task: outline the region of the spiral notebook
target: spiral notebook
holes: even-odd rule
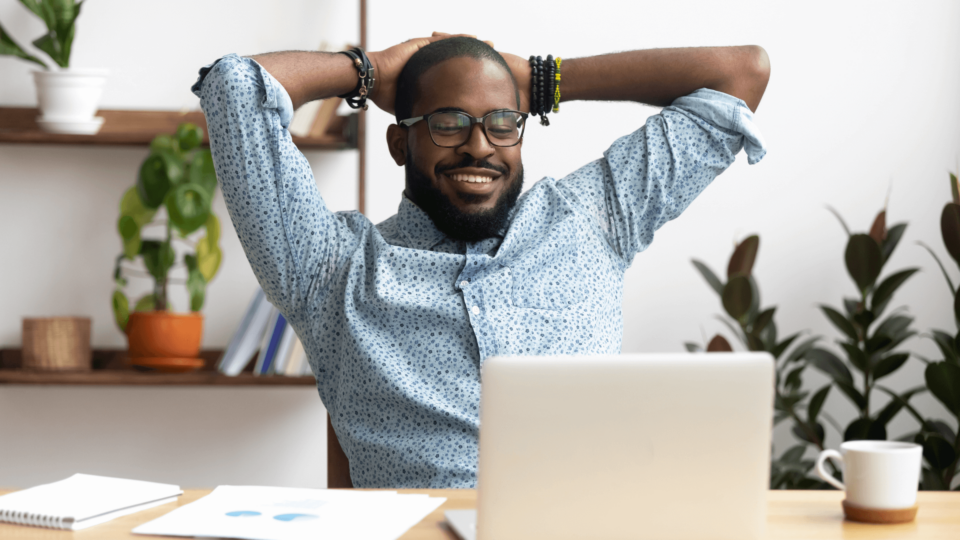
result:
[[[78,530],[109,521],[118,517],[175,501],[183,492],[179,486],[167,484],[82,474],[76,474],[66,479],[0,496],[0,521],[26,525],[59,529]]]

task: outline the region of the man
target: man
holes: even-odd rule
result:
[[[345,54],[286,52],[243,58],[232,54],[203,69],[194,90],[205,113],[216,170],[234,226],[260,285],[300,335],[317,379],[318,389],[349,462],[352,481],[358,487],[475,487],[482,363],[491,355],[619,353],[622,334],[622,276],[636,253],[648,247],[657,228],[680,214],[696,195],[732,163],[744,144],[752,164],[765,154],[752,118],[769,78],[769,62],[761,47],[741,47],[636,51],[562,61],[561,100],[626,100],[666,107],[638,130],[615,141],[603,157],[560,180],[543,178],[521,197],[523,114],[530,111],[531,68],[527,60],[498,52],[472,37],[438,34],[368,54],[377,74],[371,101],[398,119],[386,132],[391,156],[406,169],[406,186],[397,214],[375,226],[358,212],[332,213],[324,206],[308,164],[286,131],[295,108],[308,101],[352,92],[358,85],[358,69]],[[512,130],[503,131],[491,118],[515,122]],[[570,138],[609,136],[613,134],[572,132]]]

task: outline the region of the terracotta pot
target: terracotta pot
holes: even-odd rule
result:
[[[203,366],[203,359],[198,359],[203,329],[203,316],[200,312],[184,313],[176,313],[168,311],[131,312],[126,330],[129,350],[129,360],[132,365],[146,367],[162,371],[189,371]]]

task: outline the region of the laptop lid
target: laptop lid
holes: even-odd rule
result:
[[[494,357],[484,362],[482,381],[477,531],[479,540],[552,539],[760,539],[764,533],[770,460],[774,373],[773,357],[765,353],[713,353],[709,354],[650,354],[610,356]]]

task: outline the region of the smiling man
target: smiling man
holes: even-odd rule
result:
[[[344,54],[285,52],[244,58],[232,54],[203,69],[194,88],[206,116],[216,170],[232,220],[249,261],[269,300],[283,312],[304,344],[323,401],[350,462],[351,479],[359,487],[475,487],[481,366],[492,355],[620,353],[622,333],[622,279],[634,256],[651,244],[656,229],[675,217],[745,149],[751,164],[766,152],[752,119],[769,79],[769,63],[763,50],[756,46],[635,51],[561,61],[561,101],[610,100],[639,102],[665,107],[635,131],[615,139],[615,134],[570,132],[570,139],[608,136],[613,143],[603,156],[561,179],[543,178],[523,194],[522,143],[533,97],[531,63],[469,37],[434,34],[367,55],[377,77],[369,98],[398,119],[386,132],[390,155],[406,171],[406,184],[397,214],[376,226],[358,212],[331,213],[323,203],[307,160],[295,147],[287,130],[294,110],[306,101],[358,93],[358,66]]]

